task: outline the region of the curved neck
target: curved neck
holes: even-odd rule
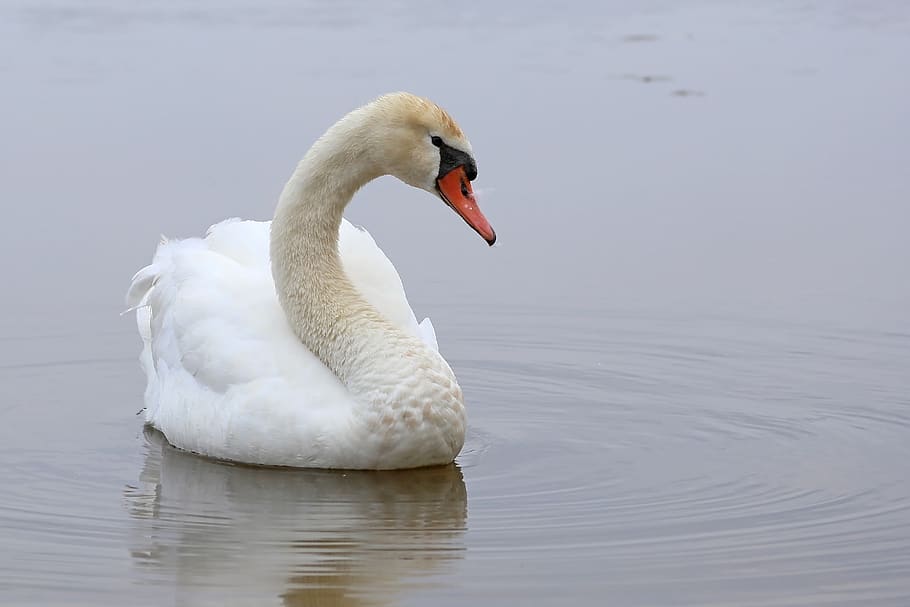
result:
[[[345,273],[338,255],[338,234],[344,209],[359,188],[382,174],[367,144],[371,139],[366,125],[368,116],[357,110],[335,125],[313,146],[300,163],[282,193],[271,228],[270,248],[272,271],[279,300],[297,336],[356,395],[377,388],[359,374],[371,359],[385,358],[414,341],[386,320],[360,295]]]

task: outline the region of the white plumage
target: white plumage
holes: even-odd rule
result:
[[[205,238],[164,241],[159,245],[152,264],[136,272],[126,302],[137,309],[137,325],[144,344],[140,360],[148,379],[146,421],[165,432],[170,442],[184,449],[223,459],[273,465],[316,466],[314,445],[322,443],[332,422],[356,405],[340,380],[302,344],[292,331],[277,298],[269,264],[269,222],[230,220],[211,226]],[[398,272],[368,233],[343,219],[339,233],[339,250],[346,274],[371,305],[400,329],[421,339],[436,351],[436,335],[428,318],[418,325],[407,300]]]
[[[211,227],[205,238],[161,241],[152,263],[135,274],[126,298],[135,311],[143,348],[140,361],[147,376],[146,419],[179,448],[217,458],[256,464],[340,468],[403,468],[451,462],[463,445],[465,421],[461,391],[452,372],[438,352],[435,333],[428,318],[418,325],[395,268],[367,232],[341,219],[341,211],[359,187],[379,174],[392,174],[429,190],[418,178],[433,184],[439,161],[438,150],[422,140],[425,132],[446,132],[455,145],[464,137],[440,118],[438,106],[406,94],[388,95],[348,115],[325,134],[303,159],[285,189],[274,222],[228,220]],[[404,122],[415,142],[388,127]]]

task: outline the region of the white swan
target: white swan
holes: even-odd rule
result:
[[[496,235],[476,205],[470,182],[477,176],[471,146],[451,116],[431,102],[404,92],[384,96],[342,118],[311,147],[283,190],[272,222],[230,220],[211,226],[205,238],[161,242],[152,263],[135,274],[126,301],[135,310],[144,348],[140,358],[149,382],[145,394],[147,422],[160,430],[174,446],[206,456],[254,464],[307,467],[381,469],[418,467],[452,462],[463,445],[466,424],[463,397],[452,370],[437,351],[434,331],[428,319],[418,325],[393,266],[366,232],[341,219],[343,210],[359,187],[388,173],[411,185],[439,196],[491,245]]]

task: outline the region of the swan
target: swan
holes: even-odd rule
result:
[[[258,465],[348,469],[395,469],[450,464],[463,447],[466,423],[463,394],[450,367],[438,351],[435,333],[429,318],[418,324],[395,268],[367,232],[343,220],[342,213],[358,189],[377,177],[391,175],[442,200],[492,246],[497,235],[477,205],[471,184],[478,174],[471,145],[453,118],[434,102],[408,93],[391,93],[350,112],[325,132],[303,157],[284,188],[271,223],[230,219],[209,227],[205,238],[161,241],[151,264],[136,272],[127,293],[127,304],[135,313],[143,347],[139,360],[147,377],[145,419],[175,447],[212,458]]]

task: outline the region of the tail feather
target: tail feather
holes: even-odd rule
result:
[[[124,314],[135,310],[145,304],[148,294],[155,285],[160,275],[161,268],[158,264],[153,263],[138,271],[133,277],[129,288],[126,295],[126,302],[128,309],[124,311]]]
[[[135,311],[138,331],[143,343],[143,347],[140,357],[141,365],[146,374],[148,382],[145,393],[145,416],[147,422],[151,421],[158,405],[158,397],[159,383],[157,365],[152,353],[152,310],[149,304],[149,298],[162,276],[167,272],[168,264],[167,256],[162,257],[160,253],[167,248],[167,241],[163,237],[152,263],[142,268],[133,276],[125,298],[128,308],[122,314]]]

